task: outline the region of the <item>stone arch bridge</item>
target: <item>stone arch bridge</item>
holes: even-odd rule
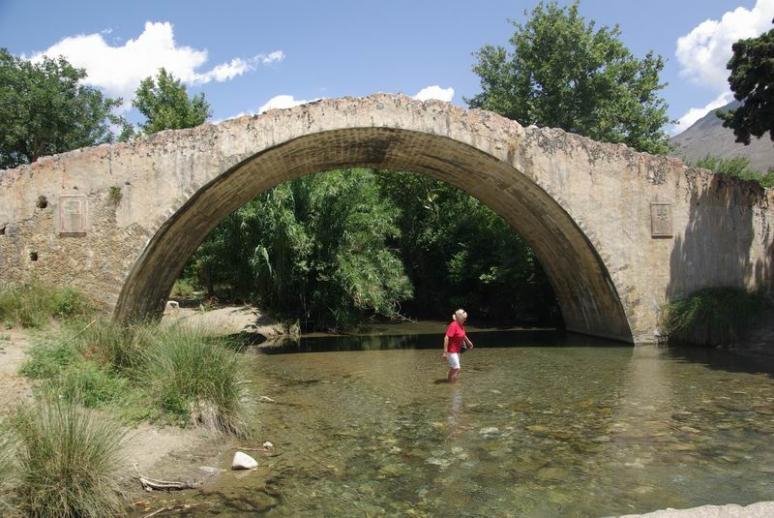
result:
[[[357,166],[411,171],[440,179],[466,191],[500,214],[531,244],[551,280],[568,330],[632,342],[651,341],[657,329],[659,311],[664,302],[706,286],[736,286],[771,289],[774,276],[774,194],[750,183],[728,180],[683,165],[679,160],[636,152],[623,145],[603,144],[556,129],[527,128],[490,112],[463,109],[439,101],[420,102],[403,96],[380,94],[368,97],[331,99],[183,130],[162,132],[146,139],[73,151],[0,173],[0,283],[34,280],[80,288],[124,319],[158,314],[185,262],[209,232],[223,218],[261,192],[289,179],[328,169]]]

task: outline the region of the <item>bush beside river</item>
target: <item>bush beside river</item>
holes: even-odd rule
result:
[[[771,300],[761,293],[751,292],[737,288],[724,287],[702,289],[687,296],[674,300],[666,305],[662,314],[662,327],[669,337],[670,343],[711,347],[744,348],[759,326],[771,326],[771,322],[766,322],[763,317],[772,306]]]

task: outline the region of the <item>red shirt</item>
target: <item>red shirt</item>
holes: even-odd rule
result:
[[[446,337],[449,337],[448,353],[459,353],[462,349],[462,348],[466,334],[463,325],[461,325],[454,319],[449,325],[446,331]]]

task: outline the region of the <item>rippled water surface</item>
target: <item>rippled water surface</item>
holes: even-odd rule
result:
[[[209,497],[201,494],[194,499],[200,511],[210,508],[237,514],[252,509],[280,516],[602,516],[717,503],[747,503],[774,498],[774,380],[762,365],[704,353],[685,354],[649,346],[625,347],[576,338],[569,342],[547,333],[481,333],[473,338],[480,347],[463,356],[461,381],[453,386],[442,382],[447,371],[438,347],[439,335],[387,338],[316,339],[265,354],[247,355],[257,390],[276,402],[260,404],[260,439],[274,442],[278,456],[259,459],[262,469],[249,475],[223,474]],[[230,495],[227,507],[211,494]]]

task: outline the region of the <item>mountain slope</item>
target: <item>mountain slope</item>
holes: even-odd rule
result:
[[[676,147],[672,154],[682,158],[688,163],[692,163],[708,155],[713,155],[723,158],[735,156],[749,157],[752,169],[764,172],[774,168],[774,143],[766,133],[760,140],[753,137],[749,146],[734,142],[733,130],[722,127],[722,120],[716,116],[716,111],[723,111],[736,108],[740,103],[735,101],[723,107],[708,113],[683,132],[671,138],[670,142]]]

